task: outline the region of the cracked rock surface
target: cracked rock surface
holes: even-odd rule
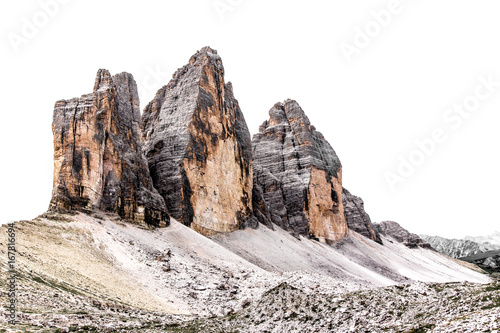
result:
[[[260,211],[262,216],[270,216],[271,222],[295,235],[303,235],[325,242],[332,242],[346,237],[347,230],[342,199],[342,169],[340,161],[335,152],[327,141],[312,125],[302,109],[296,101],[288,100],[283,103],[277,103],[269,112],[270,118],[261,125],[258,133],[253,136],[254,180],[255,188],[262,192],[262,196],[270,211]],[[260,205],[256,210],[264,206]]]
[[[366,212],[364,208],[364,203],[361,198],[351,194],[347,189],[343,188],[342,194],[342,198],[344,207],[344,213],[348,227],[352,230],[372,240],[382,244],[382,239],[381,241],[380,235],[374,228],[370,218]]]
[[[397,222],[391,221],[382,221],[384,222],[374,224],[374,228],[380,233],[384,235],[390,236],[399,242],[405,245],[410,248],[422,247],[423,248],[432,249],[431,245],[417,235],[410,232],[402,227]]]
[[[166,226],[170,222],[163,199],[154,188],[145,157],[142,153],[141,145],[139,100],[136,83],[131,74],[121,73],[113,76],[106,70],[100,69],[97,74],[93,93],[77,98],[58,101],[55,105],[52,128],[54,136],[54,167],[53,192],[49,210],[54,211],[58,210],[67,211],[78,209],[90,212],[95,208],[119,214],[125,220],[157,226]]]
[[[192,56],[188,64],[178,70],[171,81],[158,91],[154,99],[147,105],[142,116],[144,139],[143,148],[147,158],[154,185],[165,200],[168,211],[174,218],[204,235],[234,231],[247,226],[256,227],[258,223],[252,212],[252,184],[251,139],[244,117],[234,96],[231,83],[224,83],[224,68],[220,57],[215,50],[205,47]]]

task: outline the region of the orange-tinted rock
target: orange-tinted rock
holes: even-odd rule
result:
[[[125,73],[118,74],[112,77],[107,70],[98,70],[93,93],[69,100],[58,101],[55,106],[53,122],[54,146],[54,166],[53,193],[49,210],[71,210],[76,209],[90,211],[94,209],[101,209],[119,214],[123,219],[155,226],[168,226],[169,220],[163,199],[153,187],[146,160],[141,150],[140,115],[137,87],[132,75]]]
[[[346,235],[347,227],[344,215],[343,205],[339,196],[342,192],[341,175],[341,170],[339,170],[336,177],[329,177],[327,171],[319,169],[315,166],[311,166],[311,171],[309,185],[307,192],[307,197],[308,209],[304,212],[309,222],[310,233],[315,237],[321,240],[338,240]]]
[[[143,115],[144,151],[146,155],[154,184],[165,200],[169,214],[178,220],[205,235],[235,231],[246,226],[256,226],[257,222],[252,212],[252,183],[251,144],[250,135],[237,101],[234,97],[231,84],[224,81],[224,70],[221,59],[215,50],[205,47],[192,56],[188,64],[178,70],[168,85],[159,90],[152,102],[145,109]]]
[[[276,104],[270,111],[270,119],[262,124],[257,134],[253,136],[254,183],[262,189],[264,200],[269,208],[271,221],[282,228],[291,232],[295,235],[303,235],[323,241],[332,242],[346,237],[348,232],[342,200],[342,169],[340,161],[335,152],[322,135],[310,124],[309,120],[296,101],[288,100],[283,103]]]

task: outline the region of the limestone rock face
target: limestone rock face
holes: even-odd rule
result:
[[[310,124],[309,120],[297,102],[292,100],[288,100],[283,103],[278,103],[269,111],[270,119],[260,126],[259,131],[253,138],[254,178],[255,188],[262,191],[263,198],[270,212],[260,211],[263,216],[270,215],[271,221],[275,224],[295,235],[303,235],[324,241],[336,241],[347,236],[347,227],[342,200],[342,169],[340,161],[335,152],[321,134]],[[261,207],[254,207],[257,212]]]
[[[254,212],[255,216],[259,222],[265,225],[270,229],[275,230],[272,223],[272,219],[271,215],[272,213],[271,208],[264,198],[264,194],[262,186],[256,182],[256,178],[254,178],[254,181],[252,193],[252,200]]]
[[[379,232],[384,235],[390,236],[394,238],[394,239],[410,248],[415,248],[420,247],[425,248],[432,249],[431,245],[419,237],[418,235],[411,233],[402,227],[398,223],[391,221],[386,221],[374,224],[374,228]]]
[[[74,209],[87,210],[98,209],[118,213],[123,219],[155,226],[166,226],[170,222],[163,199],[153,187],[146,160],[142,152],[141,144],[139,100],[136,83],[131,74],[125,73],[118,74],[112,77],[107,70],[98,70],[93,93],[69,100],[63,100],[56,102],[53,119],[54,149],[54,168],[53,193],[49,210],[70,210]]]
[[[252,182],[251,139],[243,115],[233,94],[232,84],[224,82],[224,70],[221,59],[216,50],[206,47],[192,56],[188,64],[178,70],[169,83],[158,91],[156,95],[143,112],[143,149],[147,157],[154,185],[165,200],[168,211],[173,217],[203,234],[208,235],[233,231],[246,226],[256,226],[258,222],[252,212]]]
[[[383,244],[378,232],[374,230],[373,225],[369,216],[364,209],[364,204],[363,200],[359,197],[352,195],[347,189],[343,188],[342,194],[342,198],[344,209],[344,213],[347,224],[349,229],[353,230],[362,235],[368,238],[381,244]]]

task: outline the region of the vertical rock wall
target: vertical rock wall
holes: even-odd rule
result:
[[[53,193],[49,210],[67,210],[78,209],[90,211],[95,208],[117,213],[124,219],[156,226],[166,226],[170,222],[163,199],[153,187],[146,160],[142,153],[141,144],[139,101],[136,84],[131,74],[125,73],[118,74],[112,77],[107,70],[98,70],[93,93],[69,100],[56,101],[53,120],[54,148],[54,168]]]
[[[168,85],[159,90],[152,102],[145,109],[143,115],[144,151],[149,163],[150,172],[156,188],[165,200],[169,213],[175,218],[199,232],[205,235],[228,232],[247,226],[254,226],[257,222],[252,212],[252,183],[251,140],[243,115],[234,96],[231,84],[224,81],[224,70],[221,59],[215,50],[205,47],[192,56],[188,64],[178,70]]]
[[[342,178],[341,163],[334,151],[325,139],[311,124],[298,103],[292,100],[277,104],[269,111],[270,119],[261,125],[257,134],[253,136],[254,178],[255,187],[262,191],[264,200],[270,210],[269,215],[273,223],[297,235],[304,235],[324,241],[334,241],[347,237],[347,225],[345,220],[342,199]],[[267,212],[260,212],[264,217]]]

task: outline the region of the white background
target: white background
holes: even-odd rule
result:
[[[52,186],[52,113],[54,102],[92,92],[96,70],[107,67],[112,73],[127,71],[133,74],[141,89],[141,109],[153,97],[157,89],[166,84],[175,70],[185,64],[196,51],[207,44],[218,51],[224,62],[227,81],[231,81],[252,135],[268,116],[268,110],[277,102],[290,98],[297,100],[318,130],[322,132],[342,160],[344,187],[364,199],[366,209],[373,221],[394,220],[413,232],[452,237],[487,234],[499,229],[498,207],[500,185],[499,132],[500,87],[455,129],[442,119],[446,110],[474,93],[481,75],[500,81],[500,3],[496,0],[471,1],[449,0],[401,0],[398,13],[379,31],[374,30],[370,42],[348,61],[341,50],[341,43],[354,44],[357,28],[373,27],[374,18],[371,14],[388,8],[390,1],[287,1],[241,0],[123,1],[71,0],[52,8],[51,16],[44,14],[43,1],[2,1],[0,7],[1,41],[2,143],[0,221],[34,218],[48,207]],[[418,149],[414,141],[430,138],[434,128],[442,128],[447,136],[412,174],[391,190],[383,174],[397,171],[400,156],[407,158]],[[31,23],[39,26],[34,33],[25,27]],[[226,5],[226,11],[216,10],[215,4]]]

